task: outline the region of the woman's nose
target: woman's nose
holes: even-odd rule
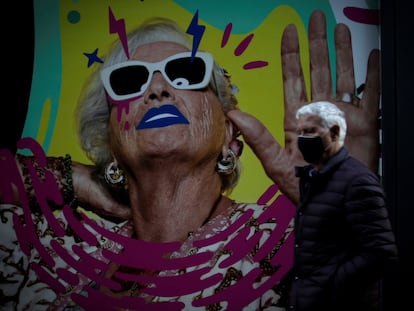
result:
[[[164,98],[170,98],[172,95],[172,86],[168,83],[160,72],[154,72],[154,73],[150,82],[148,88],[145,93],[146,93],[145,98],[147,100],[153,100],[157,99],[161,101]]]

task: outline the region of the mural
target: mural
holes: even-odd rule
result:
[[[371,50],[379,47],[378,1],[323,1],[276,0],[257,2],[248,1],[138,0],[72,0],[34,0],[35,54],[32,84],[26,121],[18,151],[27,155],[34,154],[40,163],[45,163],[47,156],[59,157],[70,153],[72,160],[87,164],[91,163],[79,146],[73,119],[74,111],[85,80],[94,69],[102,65],[111,43],[118,39],[126,43],[125,34],[152,16],[166,17],[175,21],[193,37],[193,51],[210,51],[217,63],[228,71],[235,86],[240,108],[261,120],[279,142],[284,143],[284,99],[280,49],[282,34],[286,26],[293,23],[298,31],[302,66],[309,94],[310,82],[307,30],[309,17],[315,9],[322,10],[326,16],[331,67],[335,69],[334,28],[337,23],[345,23],[351,30],[354,56],[355,80],[359,92],[363,92],[368,56]],[[132,227],[109,222],[90,212],[83,211],[78,219],[68,204],[58,211],[50,209],[48,200],[63,201],[59,188],[54,182],[54,176],[46,175],[39,179],[36,167],[29,170],[41,212],[33,216],[29,208],[29,196],[20,196],[21,207],[8,205],[2,209],[4,239],[14,241],[4,249],[11,249],[16,241],[22,252],[13,269],[7,266],[1,271],[3,279],[7,275],[26,285],[16,291],[10,283],[2,288],[5,297],[4,304],[10,306],[17,300],[20,307],[36,304],[38,308],[43,302],[33,300],[33,296],[52,302],[56,310],[66,306],[77,310],[75,305],[91,310],[97,306],[111,310],[131,309],[162,310],[182,309],[189,304],[196,308],[213,310],[222,301],[226,301],[227,309],[238,310],[249,305],[259,297],[263,297],[289,271],[292,261],[293,237],[287,230],[295,212],[294,205],[285,197],[266,175],[260,162],[246,145],[241,158],[242,177],[230,197],[239,202],[253,202],[269,205],[264,216],[252,214],[249,210],[221,235],[232,237],[222,248],[233,255],[221,263],[221,271],[228,271],[234,262],[249,252],[258,240],[264,240],[252,259],[256,263],[264,261],[278,244],[277,256],[271,257],[271,265],[281,267],[256,289],[252,286],[257,271],[252,270],[236,285],[221,291],[210,291],[223,277],[212,274],[207,263],[212,260],[213,252],[208,252],[221,240],[217,237],[196,240],[187,246],[205,250],[189,257],[183,256],[183,247],[179,242],[163,243],[151,243],[129,238]],[[157,301],[165,303],[151,306],[141,297],[117,297],[95,289],[97,284],[119,292],[122,281],[132,284],[153,284],[140,290],[146,295],[159,297]],[[14,165],[4,160],[1,165],[9,177],[0,181],[3,202],[12,202],[12,183],[20,194],[26,192]],[[253,216],[260,226],[266,226],[269,218],[278,219],[278,226],[264,238],[249,231],[245,225]],[[118,271],[117,279],[106,278],[100,271],[107,271],[110,262],[128,266],[130,270]],[[133,272],[143,267],[157,271],[187,271],[181,274],[136,276]],[[197,301],[183,303],[179,298],[204,290]],[[10,160],[11,156],[5,150],[2,158]],[[176,254],[168,260],[163,257],[167,253]],[[2,255],[3,261],[7,261],[10,255]],[[71,291],[77,287],[83,291]]]
[[[201,37],[199,50],[210,50],[219,64],[224,64],[240,91],[237,95],[241,109],[251,113],[263,121],[279,141],[283,142],[283,96],[280,54],[281,33],[286,25],[293,23],[298,27],[305,77],[309,77],[309,62],[307,54],[307,21],[312,11],[317,8],[326,12],[330,52],[334,53],[333,42],[333,29],[336,22],[344,22],[351,28],[353,38],[355,73],[357,85],[364,84],[368,51],[379,47],[378,21],[368,8],[378,8],[376,2],[354,1],[344,3],[340,1],[319,1],[306,5],[299,1],[269,1],[260,6],[247,2],[228,1],[224,4],[219,1],[154,1],[124,1],[115,3],[99,1],[35,1],[35,60],[32,89],[27,119],[22,136],[35,138],[49,155],[61,155],[70,152],[73,158],[82,162],[88,161],[78,144],[72,117],[83,82],[94,65],[98,67],[110,43],[118,38],[117,32],[110,33],[108,11],[109,5],[116,19],[123,20],[127,31],[134,28],[142,21],[154,15],[173,18],[186,30],[198,10],[198,24],[207,27]],[[270,184],[257,159],[248,149],[243,155],[243,177],[233,195],[243,201],[256,200]],[[332,53],[329,58],[334,62],[335,57]],[[254,188],[250,181],[255,180]]]

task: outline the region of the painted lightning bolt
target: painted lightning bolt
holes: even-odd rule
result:
[[[198,10],[196,10],[196,12],[186,32],[187,33],[194,36],[193,37],[192,56],[193,57],[194,57],[196,53],[203,35],[206,27],[203,25],[198,25]]]
[[[109,30],[111,34],[116,33],[118,33],[119,38],[122,44],[125,54],[129,60],[129,52],[127,38],[126,32],[125,21],[124,19],[118,19],[118,20],[115,18],[113,13],[111,7],[109,7]]]

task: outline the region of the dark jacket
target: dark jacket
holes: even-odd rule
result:
[[[360,162],[349,156],[346,149],[342,148],[318,173],[312,173],[313,166],[298,167],[296,172],[300,180],[301,197],[295,220],[295,256],[294,267],[291,272],[293,276],[289,310],[308,311],[375,310],[378,305],[378,284],[388,264],[397,260],[397,250],[387,211],[384,192],[377,175]]]

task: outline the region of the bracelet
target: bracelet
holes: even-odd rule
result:
[[[77,198],[74,189],[72,174],[73,174],[72,163],[71,157],[68,153],[66,155],[63,162],[64,162],[64,178],[66,179],[67,187],[67,197],[68,205],[72,208],[78,207],[77,206]]]
[[[40,211],[40,207],[36,196],[34,188],[33,189],[32,179],[26,164],[26,161],[31,161],[31,162],[37,173],[39,173],[38,166],[33,157],[31,156],[25,156],[22,154],[16,153],[16,158],[18,161],[21,168],[23,181],[25,190],[29,200],[29,206],[32,212],[38,212]]]

